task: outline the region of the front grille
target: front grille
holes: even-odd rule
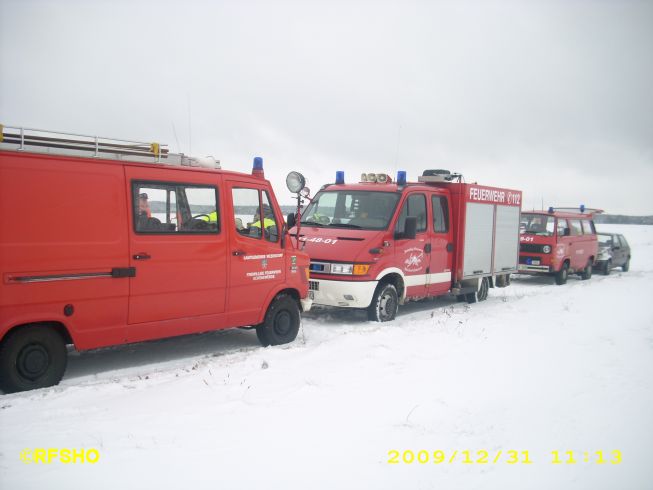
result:
[[[520,245],[520,252],[533,253],[544,253],[542,249],[544,245],[536,244],[531,244],[523,243],[521,244]]]
[[[309,290],[318,291],[319,291],[319,282],[317,281],[309,281]]]

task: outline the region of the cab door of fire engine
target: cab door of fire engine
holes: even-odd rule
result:
[[[427,205],[426,194],[421,192],[415,192],[407,195],[403,202],[398,215],[394,229],[395,237],[395,254],[397,267],[403,271],[407,297],[423,297],[427,295],[427,278],[430,265],[430,241],[427,231]],[[406,217],[417,217],[416,238],[404,238]]]
[[[428,294],[434,296],[440,295],[448,292],[451,287],[453,251],[454,251],[453,240],[450,224],[450,206],[448,194],[441,192],[430,194],[431,221],[430,222],[429,233],[430,253],[427,288]]]
[[[197,172],[180,172],[172,170],[129,166],[125,168],[129,199],[130,231],[129,259],[135,275],[130,279],[130,294],[128,320],[128,340],[135,341],[192,333],[197,326],[190,319],[225,313],[227,278],[226,235],[221,225],[222,219],[219,201],[221,191],[218,187],[220,177]]]
[[[271,194],[265,185],[233,180],[227,182],[227,189],[235,224],[234,228],[229,231],[232,238],[229,242],[230,286],[227,302],[230,316],[235,322],[245,325],[251,325],[260,320],[262,310],[266,308],[272,292],[282,288],[286,278],[285,263],[285,253],[281,246],[281,235],[284,223],[283,218],[276,213]]]

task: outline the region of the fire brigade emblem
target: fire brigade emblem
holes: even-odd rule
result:
[[[263,259],[261,262],[261,265],[262,269],[266,269],[268,264],[268,263],[267,259]]]
[[[406,257],[404,261],[404,269],[408,272],[415,272],[421,270],[423,266],[422,264],[424,256],[423,250],[414,247],[405,250]]]

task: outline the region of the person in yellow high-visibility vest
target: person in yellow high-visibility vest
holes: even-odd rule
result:
[[[274,214],[271,209],[269,205],[263,203],[263,211],[264,215],[263,222],[263,228],[267,231],[269,235],[273,235],[271,228],[276,226],[276,222],[274,218]],[[250,230],[250,234],[260,237],[261,235],[261,221],[258,209],[254,217],[254,222],[249,226]]]

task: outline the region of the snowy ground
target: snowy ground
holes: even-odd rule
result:
[[[630,272],[582,281],[573,276],[565,287],[554,286],[549,278],[517,277],[510,288],[492,290],[488,301],[470,306],[444,299],[406,305],[392,324],[367,323],[363,315],[347,311],[313,312],[306,316],[297,342],[281,348],[259,348],[254,331],[232,330],[72,355],[64,380],[58,387],[20,394],[0,395],[0,487],[5,489],[42,488],[158,488],[299,488],[424,488],[653,489],[653,315],[650,308],[653,279],[653,227],[603,225],[601,229],[625,232],[634,250]],[[18,457],[23,448],[97,448],[101,458],[96,464],[23,464]],[[407,451],[429,450],[429,463],[388,464],[390,450]],[[621,464],[596,464],[597,450],[610,462],[614,450],[621,451]],[[465,449],[475,461],[487,450],[488,464],[463,464]],[[564,462],[573,450],[576,464],[551,464],[555,449]],[[520,464],[507,464],[509,450],[519,450]],[[434,464],[432,454],[443,450],[448,462]],[[523,451],[528,451],[532,464],[523,464]]]

